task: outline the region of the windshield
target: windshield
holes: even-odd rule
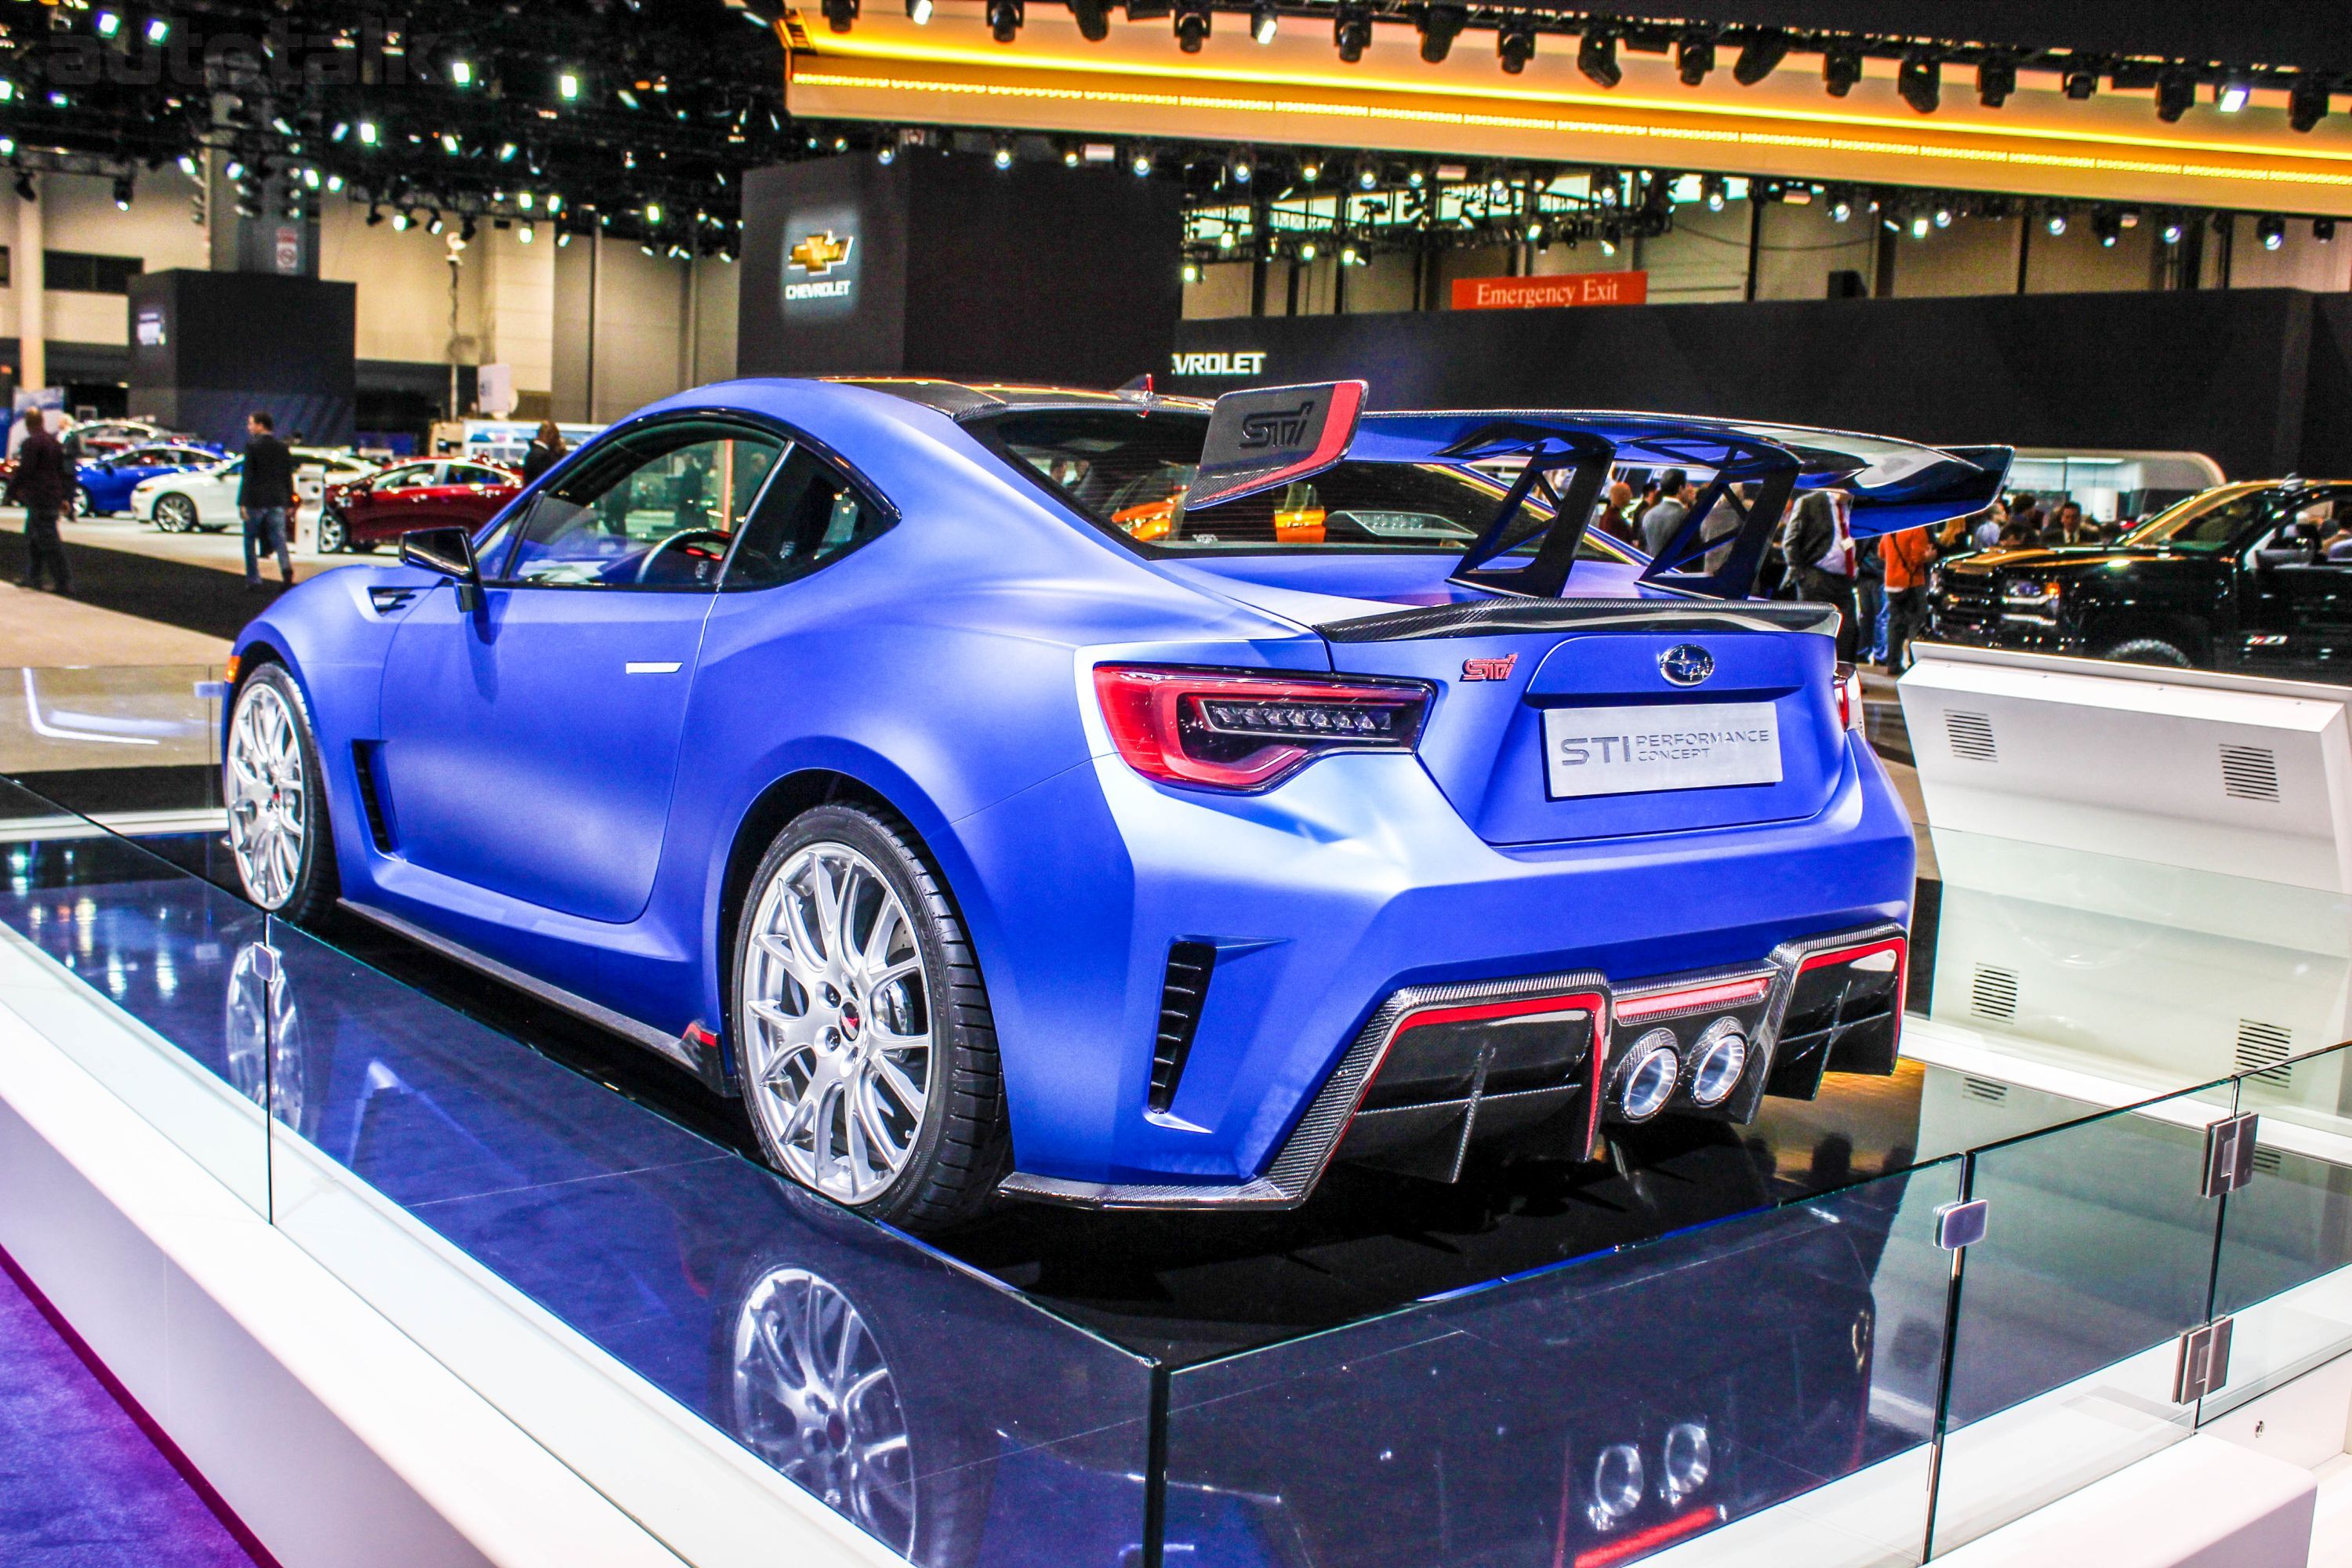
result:
[[[2242,489],[2233,488],[2207,491],[2187,499],[2152,517],[2125,538],[2125,543],[2138,545],[2160,544],[2209,553],[2225,551],[2233,540],[2267,515],[2269,496],[2263,488]]]
[[[1092,408],[1012,413],[972,422],[968,427],[1105,531],[1148,552],[1261,552],[1296,549],[1360,552],[1464,552],[1495,519],[1507,482],[1440,464],[1344,462],[1306,479],[1188,513],[1181,508],[1181,495],[1193,478],[1208,424],[1208,415],[1192,410]],[[1631,560],[1589,535],[1578,553],[1588,560]],[[1534,516],[1549,515],[1530,500]]]

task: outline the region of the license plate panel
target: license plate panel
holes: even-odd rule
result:
[[[1771,702],[1545,709],[1542,715],[1547,795],[1554,799],[1777,784],[1784,778],[1777,710]]]

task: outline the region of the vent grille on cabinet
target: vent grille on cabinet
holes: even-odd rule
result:
[[[2275,753],[2268,748],[2250,745],[2224,745],[2220,748],[2224,794],[2231,798],[2252,801],[2277,802],[2282,798]]]
[[[2265,1148],[2258,1147],[2252,1156],[2252,1166],[2256,1173],[2275,1175],[2281,1173],[2284,1165],[2283,1152],[2276,1148]]]
[[[1982,713],[1948,710],[1944,716],[1950,750],[1955,758],[1990,763],[1998,762],[1997,744],[1990,717]]]
[[[2005,1100],[2009,1086],[1999,1081],[1973,1077],[1964,1077],[1962,1080],[1962,1093],[1964,1098],[1990,1104],[1997,1104]]]
[[[1993,966],[1979,965],[1974,973],[1970,994],[1970,1011],[1979,1017],[2000,1022],[2012,1021],[2016,1016],[2018,991],[2018,975],[2013,972]]]
[[[1164,1112],[1171,1106],[1201,1016],[1216,952],[1213,944],[1199,942],[1172,942],[1166,965],[1148,1100],[1150,1110]]]
[[[2293,1067],[2284,1065],[2292,1053],[2293,1036],[2291,1029],[2272,1024],[2241,1018],[2238,1025],[2234,1054],[2237,1072],[2276,1085],[2284,1085],[2291,1081]]]

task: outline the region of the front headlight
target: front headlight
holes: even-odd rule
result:
[[[2003,595],[2007,603],[2019,605],[2032,605],[2046,604],[2056,599],[2060,593],[2060,584],[2055,581],[2014,580],[2004,585]]]

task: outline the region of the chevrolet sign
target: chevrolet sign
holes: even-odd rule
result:
[[[1264,374],[1267,354],[1266,351],[1222,351],[1218,352],[1179,352],[1172,355],[1172,375],[1179,377],[1231,377],[1255,376]]]

